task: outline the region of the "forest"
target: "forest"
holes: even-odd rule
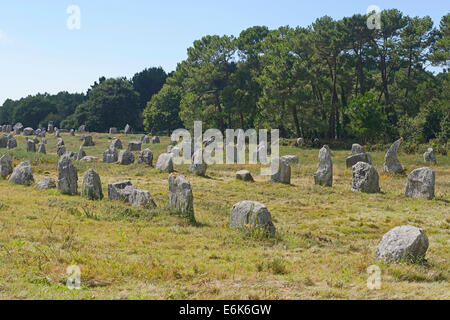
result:
[[[328,16],[320,17],[308,27],[282,26],[274,30],[261,26],[255,26],[242,31],[239,35],[208,35],[196,41],[187,50],[187,58],[178,64],[176,70],[168,74],[160,67],[152,67],[137,73],[130,79],[101,77],[84,93],[61,92],[55,95],[46,93],[25,97],[16,101],[9,99],[0,107],[0,124],[21,122],[26,126],[38,127],[52,121],[60,128],[70,129],[85,124],[90,131],[105,132],[111,127],[122,128],[129,123],[135,132],[168,133],[180,127],[192,129],[194,119],[203,121],[203,127],[217,128],[223,131],[228,128],[278,128],[282,138],[296,138],[334,140],[343,141],[357,138],[362,143],[388,142],[401,136],[410,143],[426,143],[431,140],[446,146],[450,132],[450,91],[448,71],[450,64],[450,14],[445,15],[438,26],[434,26],[431,17],[410,17],[395,9],[381,11],[381,28],[369,29],[367,23],[368,15],[356,14],[337,21]]]

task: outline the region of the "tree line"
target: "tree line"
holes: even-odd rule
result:
[[[195,41],[187,51],[187,59],[179,63],[175,71],[168,75],[160,68],[151,68],[138,73],[131,79],[100,79],[84,94],[37,95],[16,101],[7,100],[0,112],[0,123],[20,121],[26,123],[37,124],[51,120],[58,122],[62,128],[76,127],[85,123],[90,130],[107,131],[110,126],[121,127],[129,123],[137,130],[168,133],[179,127],[192,128],[194,120],[202,120],[205,127],[224,129],[231,128],[278,128],[282,137],[324,138],[329,140],[358,138],[362,142],[388,141],[401,135],[406,139],[419,143],[435,139],[446,144],[450,131],[449,81],[448,70],[450,62],[450,14],[445,15],[435,28],[430,17],[410,17],[395,9],[381,11],[381,29],[369,29],[367,25],[368,15],[358,14],[338,20],[323,16],[307,27],[283,26],[273,31],[262,25],[243,30],[238,37],[209,35]],[[440,73],[430,72],[430,66],[439,67]]]

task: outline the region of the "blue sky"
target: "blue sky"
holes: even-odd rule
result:
[[[186,58],[186,49],[196,40],[207,34],[238,35],[243,29],[256,25],[265,25],[271,28],[276,28],[282,25],[307,26],[320,16],[328,15],[336,19],[356,13],[365,13],[369,5],[376,5],[382,9],[396,8],[412,16],[429,15],[438,25],[441,17],[450,10],[445,0],[409,1],[362,0],[356,1],[326,1],[263,0],[191,1],[97,0],[74,0],[70,1],[52,0],[0,0],[0,105],[8,98],[16,99],[39,92],[56,93],[63,90],[71,92],[85,92],[90,85],[101,76],[111,77],[130,76],[146,67],[161,66],[167,71],[173,71],[178,63]],[[81,11],[81,30],[69,30],[65,24],[69,16],[66,11],[69,5],[78,5]]]

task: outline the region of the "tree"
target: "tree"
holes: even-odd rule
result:
[[[154,94],[158,93],[166,82],[167,75],[165,71],[160,67],[154,67],[148,68],[140,72],[135,74],[131,80],[135,91],[140,94],[140,104],[141,110],[143,110]]]
[[[440,65],[449,68],[450,66],[450,12],[441,19],[440,25],[439,38],[434,45],[434,51],[431,56],[431,61],[436,65]]]
[[[29,126],[35,128],[39,127],[39,125],[45,125],[44,120],[49,114],[57,112],[57,108],[55,104],[49,100],[47,96],[41,95],[35,96],[29,96],[20,100],[16,107],[14,109],[11,123],[22,122],[25,126]]]

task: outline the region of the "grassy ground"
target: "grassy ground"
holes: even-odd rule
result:
[[[91,167],[101,175],[105,196],[108,183],[130,179],[136,187],[149,190],[159,208],[148,212],[119,202],[89,201],[77,196],[63,196],[55,190],[41,191],[0,181],[0,298],[7,299],[297,299],[450,299],[449,250],[450,210],[450,157],[438,156],[439,163],[433,167],[436,173],[436,198],[430,201],[405,198],[404,193],[406,175],[385,175],[382,169],[384,153],[372,153],[373,161],[380,175],[381,194],[364,194],[351,192],[351,170],[344,167],[348,151],[333,151],[334,171],[334,186],[330,188],[315,186],[312,175],[317,168],[317,150],[306,150],[290,147],[281,147],[281,154],[299,155],[300,163],[293,166],[291,185],[270,184],[268,177],[259,176],[259,167],[248,165],[217,165],[208,167],[207,178],[191,176],[186,165],[175,168],[190,180],[194,193],[195,214],[198,224],[194,225],[167,211],[168,195],[167,175],[144,165],[123,166],[112,164],[76,162],[80,187],[84,171]],[[388,265],[374,260],[374,251],[383,234],[396,226],[409,224],[424,228],[430,240],[426,263],[419,265],[406,264]],[[265,204],[271,212],[277,232],[274,239],[259,238],[247,232],[229,229],[229,209],[241,200],[256,200]],[[11,152],[0,148],[0,154],[12,153],[16,164],[25,159],[31,159],[36,182],[46,175],[57,178],[56,138],[48,136],[47,156],[24,152],[24,137],[18,137],[19,147]],[[69,290],[66,286],[66,267],[77,264],[81,270],[82,290]],[[380,266],[382,286],[380,290],[368,290],[366,269],[373,264]],[[109,144],[108,134],[93,134],[97,146],[85,148],[86,154],[100,157]],[[408,172],[423,165],[422,154],[408,155],[402,153],[399,158]],[[234,180],[234,172],[241,169],[250,169],[256,181],[251,183]],[[78,151],[80,138],[63,134],[67,150]],[[149,145],[156,158],[169,145],[167,136],[160,145]],[[124,144],[139,136],[119,136]]]

